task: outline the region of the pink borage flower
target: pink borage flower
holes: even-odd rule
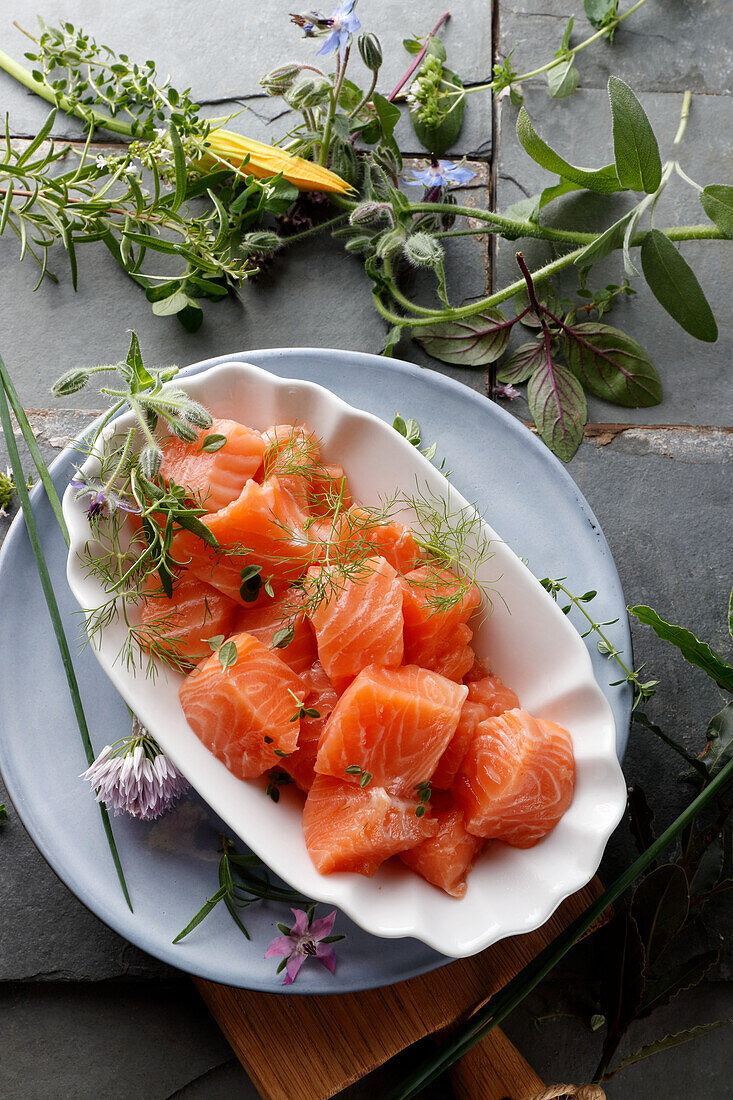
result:
[[[344,938],[343,935],[331,935],[336,917],[336,909],[322,919],[310,920],[306,912],[299,909],[291,909],[296,921],[290,930],[284,924],[278,924],[278,928],[285,933],[274,939],[268,947],[265,957],[285,956],[279,966],[277,972],[285,968],[286,974],[282,985],[288,985],[294,982],[303,964],[309,957],[314,958],[333,974],[337,963],[333,943]]]

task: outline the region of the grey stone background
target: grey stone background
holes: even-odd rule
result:
[[[138,1096],[147,1100],[255,1097],[256,1093],[187,980],[121,940],[87,912],[46,867],[12,809],[0,832],[0,1087],[7,1100]],[[705,242],[684,248],[714,306],[721,332],[717,345],[700,345],[675,326],[643,288],[615,316],[646,346],[664,378],[665,401],[654,409],[632,411],[592,400],[587,437],[569,468],[606,530],[629,603],[648,602],[729,654],[724,612],[731,581],[733,269],[729,247]],[[234,349],[302,344],[380,351],[385,329],[372,309],[360,263],[326,240],[290,251],[272,277],[244,290],[240,302],[214,305],[197,335],[187,335],[173,319],[157,319],[104,252],[89,248],[81,257],[78,294],[73,293],[62,255],[55,262],[61,281],[31,292],[36,278],[29,264],[18,266],[15,238],[0,238],[0,329],[3,351],[48,457],[82,426],[99,399],[84,392],[71,411],[50,399],[49,383],[71,365],[115,360],[124,352],[127,330],[135,325],[150,362],[188,362]],[[701,184],[731,182],[733,37],[730,0],[651,0],[618,31],[613,47],[602,41],[580,55],[581,88],[569,101],[551,102],[540,84],[527,87],[526,105],[542,136],[579,163],[600,164],[608,152],[609,115],[604,88],[609,73],[620,75],[639,92],[664,144],[672,141],[684,88],[694,93],[683,153],[685,168]],[[289,126],[257,86],[257,76],[282,60],[310,57],[314,49],[288,23],[286,1],[220,0],[120,4],[59,0],[44,16],[72,20],[130,56],[153,57],[215,115],[242,108],[238,126],[253,137],[272,141]],[[493,13],[487,0],[461,0],[443,35],[451,63],[469,84],[489,79],[493,62],[516,47],[513,63],[520,72],[550,59],[557,48],[568,14],[576,15],[575,42],[588,33],[580,0],[502,0]],[[550,181],[520,150],[514,134],[515,108],[479,93],[472,97],[454,156],[468,156],[478,175],[466,189],[466,200],[505,207]],[[626,1071],[607,1086],[612,1100],[658,1095],[705,1100],[730,1088],[729,1036],[724,1029]],[[636,654],[664,684],[647,713],[698,752],[708,718],[722,705],[722,693],[644,631],[635,630]],[[550,1017],[538,1030],[535,1018],[553,1013],[553,990],[550,986],[513,1016],[506,1030],[546,1081],[587,1079],[597,1060],[598,1040],[575,1021]],[[385,84],[393,84],[407,65],[400,38],[425,32],[444,10],[444,1],[360,0],[361,23],[379,34],[385,53]],[[661,1034],[731,1014],[731,958],[724,952],[709,981],[631,1031],[625,1048],[631,1050]],[[626,778],[645,787],[661,825],[672,819],[686,799],[667,751],[635,727],[625,763]],[[495,256],[480,238],[454,239],[448,267],[454,300],[484,293],[514,277],[513,245],[502,242]],[[17,138],[32,136],[47,113],[46,106],[0,72],[0,106]],[[37,0],[5,0],[0,9],[0,45],[20,60],[26,45],[11,20],[33,29]],[[615,205],[568,198],[558,208],[565,224],[592,229],[612,221]],[[680,182],[671,184],[659,217],[666,222],[703,220],[695,195]],[[487,392],[484,372],[453,370],[429,360],[417,345],[404,343],[398,354]],[[603,871],[608,879],[632,853],[622,826],[610,845]],[[393,1068],[349,1095],[380,1096],[397,1071]],[[720,943],[731,921],[721,904],[706,936]],[[621,276],[616,258],[594,277],[594,287]],[[406,120],[399,133],[405,153],[420,153]],[[76,123],[57,119],[58,137],[79,137]],[[509,411],[526,420],[526,401],[512,401]],[[525,252],[536,260],[544,252],[528,243]]]

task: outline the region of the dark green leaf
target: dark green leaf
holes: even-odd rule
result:
[[[610,1058],[629,1025],[636,1017],[645,990],[646,976],[644,948],[635,923],[627,913],[622,911],[607,925],[604,955],[604,971],[602,983],[602,1002],[607,1021],[607,1031],[603,1049],[603,1058]]]
[[[586,16],[591,24],[596,29],[600,29],[607,20],[615,15],[617,6],[617,0],[584,0],[584,9]]]
[[[183,308],[177,312],[176,317],[179,322],[188,332],[192,333],[198,331],[203,321],[203,311],[194,300],[188,298],[187,303]]]
[[[626,83],[612,75],[608,82],[608,92],[612,111],[614,152],[617,176],[622,186],[631,190],[652,193],[656,191],[661,181],[662,167],[657,140],[647,117],[638,99]]]
[[[663,307],[682,328],[699,340],[713,342],[717,340],[718,330],[714,316],[694,273],[672,242],[660,231],[653,229],[646,234],[641,247],[641,260],[643,272],[650,289]]]
[[[20,167],[31,159],[32,155],[46,139],[51,131],[55,120],[57,111],[55,106],[49,114],[37,134],[18,157],[16,162],[16,167]]]
[[[416,326],[413,330],[413,336],[429,354],[444,362],[469,367],[479,367],[495,361],[504,353],[509,337],[509,329],[505,324],[506,318],[497,310],[492,309],[463,319],[430,326]]]
[[[638,1013],[638,1018],[644,1018],[660,1007],[669,1003],[677,994],[698,984],[712,965],[717,961],[718,951],[711,950],[693,957],[680,964],[666,967],[662,976],[658,980],[649,983]]]
[[[177,128],[171,120],[168,127],[173,151],[175,176],[175,191],[169,207],[174,213],[179,208],[186,197],[187,189],[187,172],[185,155]]]
[[[702,642],[688,629],[672,624],[661,618],[655,610],[645,605],[637,605],[628,610],[644,625],[651,626],[659,638],[674,645],[688,662],[700,668],[723,689],[733,693],[733,667],[721,657],[706,643]]]
[[[210,528],[195,516],[185,511],[175,512],[176,523],[183,527],[199,537],[208,544],[215,548],[219,546],[218,541]]]
[[[201,452],[214,453],[220,450],[227,442],[227,438],[224,434],[214,433],[206,436],[203,440],[200,449]]]
[[[433,36],[428,39],[426,43],[427,53],[436,57],[443,63],[446,59],[447,55],[445,47],[441,40]]]
[[[527,381],[536,370],[542,366],[544,355],[544,347],[542,341],[537,341],[524,344],[515,350],[513,354],[500,365],[497,374],[497,380],[502,383],[516,385]]]
[[[170,316],[177,313],[186,307],[189,301],[188,297],[182,290],[178,290],[173,293],[152,303],[152,312],[157,316]]]
[[[519,112],[517,123],[517,134],[521,144],[530,157],[544,168],[581,187],[602,193],[612,193],[623,189],[618,179],[614,165],[608,165],[596,170],[586,169],[572,165],[547,145],[535,130],[524,107]]]
[[[540,436],[550,449],[564,462],[568,462],[576,452],[582,440],[584,427],[587,419],[587,404],[582,388],[574,375],[565,367],[552,362],[544,352],[541,362],[530,379],[527,392],[530,409]]]
[[[181,289],[181,282],[177,278],[168,282],[147,288],[145,292],[147,300],[152,303],[161,301],[169,297]]]
[[[618,404],[631,407],[646,407],[658,404],[662,397],[661,379],[646,352],[634,339],[617,329],[597,322],[587,322],[570,327],[565,333],[565,354],[568,365],[585,388],[595,395]]]
[[[416,112],[410,111],[409,117],[417,138],[427,150],[437,157],[442,156],[458,139],[462,127],[466,98],[441,83],[441,90],[450,91],[451,95],[447,100],[448,109],[436,124],[428,124],[421,120]],[[444,68],[443,75],[445,80],[458,87],[463,88],[462,80],[453,72]]]
[[[700,201],[707,215],[728,239],[733,239],[733,186],[723,185],[708,185],[700,194]]]
[[[422,48],[420,41],[414,38],[405,38],[403,41],[403,45],[407,52],[411,54],[418,54]]]
[[[719,835],[709,841],[705,834],[709,831],[702,826],[703,835],[701,839],[704,846],[697,862],[690,884],[690,894],[694,896],[707,893],[715,888],[721,878],[724,867],[725,857],[725,847],[723,835]]]
[[[186,927],[174,938],[173,943],[178,943],[202,922],[215,907],[225,896],[227,892],[227,887],[221,887],[212,897],[208,899]]]
[[[644,947],[648,966],[653,966],[661,954],[683,927],[689,911],[689,888],[686,873],[679,864],[669,863],[658,867],[644,877],[634,892],[631,904],[631,914],[636,923]]]
[[[633,785],[629,788],[628,797],[629,826],[638,851],[641,855],[655,841],[654,822],[654,814],[641,787]]]
[[[569,56],[547,71],[548,90],[551,97],[557,99],[564,98],[572,94],[579,84],[580,74],[574,63],[573,58]]]
[[[237,644],[233,641],[227,641],[218,649],[218,656],[222,669],[226,670],[235,664],[238,658]]]
[[[612,252],[622,246],[627,226],[636,214],[636,210],[631,210],[608,228],[594,241],[586,247],[573,263],[581,269],[587,269],[604,258]]]
[[[710,721],[706,733],[707,744],[704,753],[699,757],[697,762],[702,765],[707,773],[708,780],[713,778],[733,756],[733,700],[724,706]],[[693,780],[697,777],[691,772],[686,774],[684,778]]]
[[[538,197],[537,206],[537,214],[531,220],[538,220],[539,212],[548,204],[558,198],[570,193],[583,189],[580,185],[569,180],[560,178],[557,184],[545,187]]]
[[[693,1040],[711,1031],[732,1024],[733,1020],[727,1019],[722,1019],[715,1021],[695,1026],[673,1034],[669,1034],[660,1039],[646,1045],[635,1052],[623,1058],[617,1069],[622,1069],[647,1058]]]

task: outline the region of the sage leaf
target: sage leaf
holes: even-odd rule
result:
[[[623,246],[626,229],[635,216],[636,210],[631,210],[610,226],[594,241],[586,247],[573,263],[581,269],[587,269],[607,256],[613,251]]]
[[[542,342],[530,342],[522,345],[505,361],[501,365],[497,373],[497,380],[502,383],[516,385],[527,381],[542,364],[545,352]]]
[[[521,107],[517,118],[516,131],[520,143],[530,157],[542,167],[566,180],[576,183],[579,187],[602,193],[612,193],[623,189],[618,178],[615,165],[608,165],[596,170],[582,168],[569,163],[556,152],[537,134],[524,107]]]
[[[651,193],[656,191],[661,181],[662,167],[657,140],[650,123],[638,99],[626,83],[612,75],[608,82],[608,92],[612,113],[615,166],[619,181],[624,188]]]
[[[652,967],[661,954],[683,927],[689,911],[689,887],[686,873],[679,864],[671,863],[658,867],[643,878],[634,892],[631,904],[631,912],[643,943],[648,966]]]
[[[505,351],[509,338],[509,328],[503,315],[496,309],[488,309],[471,317],[429,326],[416,326],[413,330],[413,336],[430,355],[444,362],[465,367],[479,367],[496,361]]]
[[[670,643],[677,648],[688,663],[700,668],[722,689],[733,693],[733,667],[712,649],[708,644],[701,641],[688,629],[667,622],[653,609],[646,605],[638,605],[628,609],[642,624],[650,626],[660,639]]]
[[[677,965],[667,966],[661,978],[649,984],[638,1012],[638,1018],[644,1018],[660,1007],[670,1002],[677,994],[698,984],[712,965],[717,961],[719,953],[714,949],[695,956]]]
[[[561,177],[556,185],[549,186],[543,189],[539,196],[537,206],[537,216],[544,207],[557,198],[561,197],[566,194],[583,189],[580,185],[569,180]],[[536,217],[531,220],[537,220]]]
[[[700,194],[700,201],[707,215],[728,239],[733,239],[733,186],[719,185],[708,185]]]
[[[694,273],[671,241],[660,230],[652,229],[646,235],[641,247],[641,260],[644,276],[654,295],[662,306],[683,329],[699,340],[707,342],[716,342],[718,335],[717,325],[711,309]]]
[[[462,127],[465,105],[465,96],[448,87],[448,84],[463,88],[462,80],[452,70],[444,69],[439,91],[447,94],[448,108],[436,124],[430,124],[422,121],[416,112],[410,111],[409,116],[416,136],[429,152],[438,157],[442,156],[457,140]]]
[[[569,367],[585,388],[598,397],[626,407],[646,407],[658,404],[662,397],[662,384],[656,369],[643,348],[631,337],[616,328],[597,322],[585,322],[565,330],[565,356]]]
[[[580,78],[580,74],[571,57],[559,62],[546,72],[549,93],[551,97],[557,99],[564,98],[570,95],[577,89]]]
[[[218,651],[218,656],[222,669],[225,671],[236,663],[238,656],[238,650],[235,642],[230,640],[221,645]]]
[[[631,1054],[624,1057],[614,1072],[618,1071],[647,1058],[693,1040],[713,1030],[730,1025],[733,1021],[725,1018],[692,1027],[673,1034],[668,1034],[662,1038],[646,1045]]]
[[[529,380],[527,395],[530,409],[540,436],[550,449],[564,462],[568,462],[576,452],[582,440],[584,427],[587,419],[587,407],[584,392],[574,374],[564,366],[554,363],[545,351],[541,363]]]

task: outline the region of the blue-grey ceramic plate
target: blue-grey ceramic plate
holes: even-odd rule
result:
[[[130,941],[169,964],[214,981],[265,991],[283,990],[272,961],[263,958],[276,921],[288,918],[283,906],[255,905],[245,914],[252,941],[247,943],[221,905],[179,946],[171,941],[217,886],[217,843],[222,824],[196,796],[159,821],[148,825],[125,818],[114,819],[115,832],[134,905],[132,914],[122,898],[102,831],[98,810],[78,776],[86,765],[55,642],[22,518],[14,521],[0,556],[0,620],[6,641],[0,675],[3,710],[0,765],[10,797],[35,843],[67,886],[105,922]],[[457,382],[402,362],[360,353],[313,349],[281,349],[225,356],[188,367],[186,374],[202,372],[215,363],[241,358],[283,376],[309,379],[391,423],[396,410],[419,421],[425,442],[436,441],[457,489],[485,512],[489,521],[537,576],[566,576],[571,591],[599,590],[593,611],[604,620],[619,618],[614,639],[623,651],[630,646],[623,594],[608,545],[591,510],[564,468],[537,439],[507,413]],[[316,965],[304,968],[292,993],[333,993],[378,986],[406,979],[450,961],[416,940],[375,939],[341,916],[336,930],[346,932],[335,977]],[[75,660],[95,749],[124,735],[129,728],[127,712],[89,650]],[[79,630],[75,604],[65,580],[66,548],[41,490],[32,493],[39,528],[59,603],[71,636]],[[628,733],[630,700],[628,690],[609,686],[618,673],[588,642],[596,674],[612,705],[622,754]],[[77,456],[68,449],[53,463],[52,472],[59,491],[63,491]]]

